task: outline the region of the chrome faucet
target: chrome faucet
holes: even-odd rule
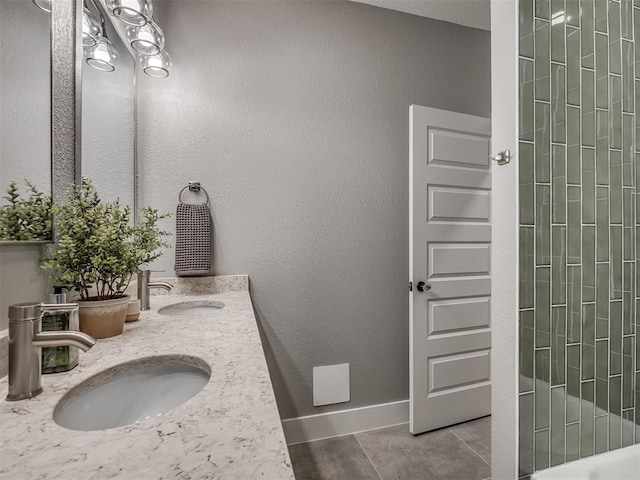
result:
[[[150,282],[151,270],[139,270],[137,278],[138,298],[140,301],[140,310],[150,310],[150,288],[162,288],[169,291],[173,288],[173,285],[167,282]]]
[[[96,340],[88,335],[75,331],[42,332],[42,315],[46,312],[53,312],[59,310],[68,310],[73,307],[77,308],[77,304],[54,304],[25,303],[9,306],[9,331],[8,394],[5,400],[14,401],[31,398],[42,393],[41,379],[42,347],[75,346],[86,352],[95,345]]]

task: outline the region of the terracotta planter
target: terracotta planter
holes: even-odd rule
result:
[[[129,296],[127,295],[119,298],[106,300],[96,300],[78,301],[79,309],[79,315],[80,331],[89,335],[96,339],[107,338],[120,335],[123,331],[129,300]]]

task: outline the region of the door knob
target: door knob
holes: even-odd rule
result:
[[[429,292],[431,289],[431,285],[426,283],[422,281],[420,281],[419,283],[418,281],[417,287],[416,287],[419,292]]]

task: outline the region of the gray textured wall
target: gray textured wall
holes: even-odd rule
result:
[[[215,230],[214,274],[249,273],[255,309],[267,343],[269,366],[283,418],[406,399],[408,395],[408,219],[409,107],[413,103],[477,115],[490,116],[490,33],[350,2],[233,2],[167,0],[154,2],[155,17],[167,35],[167,48],[175,63],[171,76],[163,81],[139,75],[139,150],[142,203],[174,212],[178,191],[190,180],[200,180],[210,193]],[[351,403],[319,408],[312,407],[312,366],[350,362],[351,366]],[[153,266],[173,271],[172,250]]]

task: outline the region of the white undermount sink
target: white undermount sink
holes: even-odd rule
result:
[[[224,307],[224,303],[210,300],[197,300],[193,301],[186,301],[173,304],[163,307],[158,310],[158,314],[173,316],[198,315],[209,314],[214,311],[216,311]]]
[[[84,431],[101,430],[137,423],[159,416],[186,402],[202,390],[209,381],[211,371],[209,366],[199,358],[180,355],[165,355],[145,358],[112,367],[86,380],[68,392],[55,407],[53,417],[56,423],[65,428]]]

